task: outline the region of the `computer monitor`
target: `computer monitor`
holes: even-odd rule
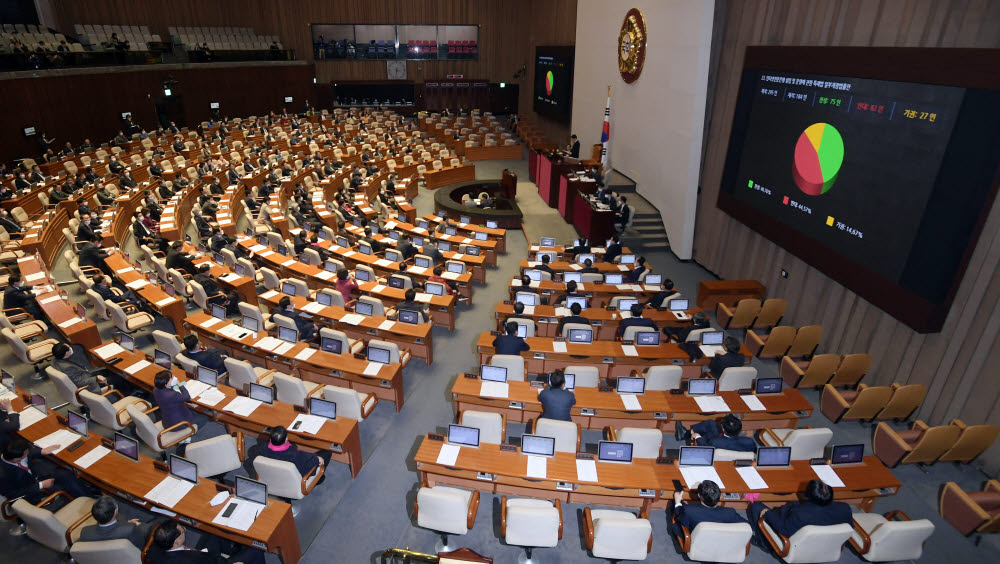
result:
[[[414,266],[422,268],[427,268],[431,267],[431,260],[426,257],[418,257],[420,256],[414,258]]]
[[[359,281],[366,282],[370,281],[370,275],[368,271],[360,269],[356,269],[354,274],[355,278]]]
[[[516,335],[521,338],[526,338],[527,336],[528,331],[527,330],[527,326],[522,324],[518,324],[517,327]]]
[[[329,337],[321,337],[320,346],[323,351],[333,354],[342,354],[342,350],[343,344],[341,340]]]
[[[163,287],[165,293],[169,296],[173,297],[176,294],[176,290],[173,285],[167,284]],[[83,307],[84,306],[78,306],[78,310]]]
[[[658,346],[660,343],[660,333],[657,331],[640,331],[635,334],[635,344],[641,346]]]
[[[244,265],[240,264],[236,264],[233,269],[235,274],[242,277],[248,276],[245,268]]]
[[[397,321],[408,324],[417,325],[420,321],[418,312],[411,310],[397,310]]]
[[[262,234],[257,237],[257,240],[260,245],[268,245],[268,241],[267,236]],[[189,242],[190,242],[190,236],[188,235],[184,238]]]
[[[47,413],[46,401],[45,397],[39,394],[31,394],[29,400],[30,405],[38,409],[43,413]]]
[[[278,245],[276,252],[280,255],[286,255],[288,254],[288,250],[286,245],[280,244],[282,245]]]
[[[449,443],[473,447],[479,447],[479,438],[480,432],[478,428],[451,424],[453,425],[449,425],[448,438]]]
[[[213,255],[213,259],[216,264],[220,264],[220,265],[224,264],[224,258],[222,254],[220,253],[214,253]]]
[[[330,306],[332,303],[332,296],[327,292],[322,291],[316,294],[316,301],[321,305],[326,306]]]
[[[537,305],[538,299],[538,295],[530,292],[518,292],[516,295],[516,302],[524,304],[526,306],[533,306]]]
[[[421,237],[417,236],[413,236],[412,239],[412,243],[416,246],[421,248],[424,244],[424,239]]]
[[[756,464],[757,467],[789,467],[791,459],[791,447],[778,446],[780,447],[760,447],[757,449]]]
[[[445,293],[445,287],[442,283],[434,282],[426,282],[424,288],[426,293],[436,296],[443,296]]]
[[[864,448],[864,444],[850,444],[846,445],[834,445],[831,450],[830,465],[851,464],[857,464],[863,462]]]
[[[350,246],[349,242],[346,238],[342,236],[338,236],[336,240],[336,244],[341,247],[344,247],[349,248]]]
[[[246,229],[245,234],[248,237],[253,237],[254,233],[254,228],[251,226]]]
[[[566,390],[571,391],[575,388],[575,381],[576,375],[575,373],[565,372],[564,375],[564,381],[565,379],[564,387]],[[550,385],[551,383],[551,374],[550,376]]]
[[[464,271],[464,265],[459,262],[446,262],[447,271],[453,273],[458,274],[462,274]]]
[[[689,299],[677,298],[675,299],[671,299],[668,303],[668,307],[670,311],[687,311],[689,308]]]
[[[639,300],[636,298],[623,298],[618,301],[618,310],[622,312],[630,312],[633,305],[639,304]]]
[[[158,349],[154,349],[154,363],[162,368],[169,370],[172,364],[171,358],[169,354],[163,351]]]
[[[555,247],[555,238],[551,237],[541,237],[540,242],[540,247]]]
[[[216,387],[218,384],[218,373],[216,370],[200,365],[197,368],[197,380],[210,386]]]
[[[328,235],[326,231],[321,230],[316,233],[318,241],[319,240],[328,240]]]
[[[440,251],[445,252],[450,252],[451,250],[451,243],[447,241],[441,240],[439,241],[438,241],[437,245]]]
[[[567,283],[572,281],[578,283],[582,283],[582,273],[576,272],[564,272],[563,275],[563,282]]]
[[[593,329],[571,328],[568,337],[569,342],[575,343],[588,344],[593,342]]]
[[[241,326],[245,329],[252,332],[256,333],[259,329],[258,323],[256,318],[244,316],[241,321]]]
[[[361,220],[356,218],[352,222],[353,225],[357,227],[361,227]]]
[[[278,339],[286,342],[293,343],[298,343],[298,330],[291,328],[279,326],[278,329]]]
[[[466,224],[471,223],[471,219],[470,216],[464,216],[463,214],[460,218],[459,222],[461,223],[465,223]]]
[[[269,404],[273,404],[274,398],[274,389],[270,387],[261,385],[251,382],[249,392],[249,398],[257,400]]]
[[[755,391],[756,395],[767,394],[779,394],[782,392],[783,384],[783,379],[779,377],[775,378],[759,378],[756,380]]]
[[[388,278],[388,286],[394,288],[399,289],[403,289],[405,285],[404,279],[399,276],[393,275]]]
[[[87,417],[72,410],[67,411],[68,426],[71,430],[85,438],[89,436],[89,427],[88,423],[89,421]]]
[[[447,215],[447,211],[445,210],[441,210],[437,211],[437,216],[440,218],[445,218]]]
[[[324,270],[335,274],[339,270],[339,266],[337,264],[327,260],[324,264]]]
[[[577,264],[585,264],[586,260],[590,260],[593,264],[595,261],[595,255],[592,253],[582,253],[577,256]]]
[[[700,334],[701,344],[704,345],[717,346],[722,345],[726,334],[722,331],[708,331]]]
[[[355,313],[366,316],[371,316],[373,313],[373,305],[370,303],[359,301],[355,303]]]
[[[634,264],[636,257],[634,254],[624,254],[620,256],[620,264],[627,265]]]
[[[122,456],[135,462],[139,462],[139,456],[138,441],[130,438],[117,431],[114,436],[114,451]]]
[[[169,458],[169,469],[171,475],[177,478],[194,484],[198,484],[198,471],[197,464],[179,456],[171,454]]]
[[[644,281],[643,281],[645,285],[652,285],[657,286],[662,283],[662,274],[654,274],[650,273],[645,275]]]
[[[226,307],[219,304],[211,304],[211,313],[212,317],[222,320],[226,319]]]
[[[502,383],[507,382],[507,368],[499,366],[494,366],[487,364],[483,364],[481,367],[481,379],[484,381],[500,382]]]
[[[600,441],[598,451],[598,460],[603,462],[626,463],[632,463],[632,458],[633,444],[625,442]]]
[[[377,362],[382,364],[386,364],[390,363],[390,350],[384,348],[376,347],[369,345],[367,349],[367,359],[371,362]]]
[[[604,275],[604,284],[613,285],[618,285],[623,283],[623,275],[620,273],[609,273]]]
[[[400,233],[395,231],[390,231],[389,230],[388,235],[392,240],[398,241],[400,238]]]
[[[402,254],[394,250],[385,250],[385,259],[394,262],[402,262],[403,258]]]
[[[282,282],[281,287],[281,293],[290,296],[295,296],[295,287],[292,283],[288,282]]]
[[[417,225],[418,227],[423,229],[427,229],[429,228],[429,224],[427,220],[419,219]]]
[[[120,346],[130,352],[134,352],[135,348],[134,343],[134,338],[130,335],[122,333],[119,336],[119,342]]]
[[[686,466],[712,466],[714,462],[714,447],[681,447],[678,461],[679,465]]]
[[[358,251],[365,255],[372,255],[372,249],[370,245],[364,242],[358,245]]]
[[[454,227],[446,227],[445,232],[447,235],[451,236],[455,236],[457,233],[457,229]]]
[[[78,304],[76,307],[76,312],[78,317],[85,318],[86,316],[86,308],[82,305]],[[173,286],[166,286],[167,290],[167,294],[172,296]]]
[[[586,297],[580,296],[568,296],[566,302],[566,307],[571,308],[573,304],[579,304],[582,309],[587,309],[588,305]]]
[[[521,448],[522,454],[544,456],[554,456],[555,450],[555,438],[545,436],[530,434],[524,434],[521,439],[522,441],[522,446]]]
[[[309,408],[310,414],[326,418],[332,420],[336,420],[336,402],[330,401],[315,397],[309,397]]]
[[[643,394],[645,386],[645,378],[641,377],[617,377],[616,391],[621,394]]]
[[[488,234],[484,232],[476,232],[474,236],[474,239],[478,241],[487,241],[488,237]]]
[[[538,282],[542,280],[542,273],[540,270],[532,269],[526,269],[523,274],[527,275],[530,279],[530,280]]]
[[[493,220],[490,220],[486,221],[486,227],[490,229],[497,229],[498,227],[498,222]]]
[[[480,248],[475,246],[469,245],[465,249],[466,254],[471,256],[476,257],[480,256],[481,252]]]
[[[263,505],[267,505],[267,487],[265,483],[240,476],[235,476],[235,496],[240,499]]]
[[[717,380],[713,378],[695,378],[688,380],[688,395],[714,395],[716,392],[717,384]]]

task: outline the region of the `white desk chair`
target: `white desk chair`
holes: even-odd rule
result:
[[[243,434],[238,432],[234,435],[222,435],[191,443],[185,448],[184,457],[197,465],[199,477],[204,477],[219,481],[227,473],[241,468],[244,455]]]
[[[734,391],[753,388],[754,382],[757,376],[757,369],[750,366],[732,367],[725,368],[718,381],[718,391]]]
[[[922,519],[913,521],[901,511],[895,510],[884,516],[876,513],[854,512],[855,530],[849,542],[866,561],[877,562],[919,560],[926,540],[934,531],[935,527],[929,519]],[[901,517],[901,521],[895,520],[894,517]]]
[[[644,376],[646,379],[645,390],[650,391],[666,391],[675,389],[679,389],[681,384],[682,370],[681,366],[668,366],[656,365],[648,368]]]
[[[584,510],[584,532],[586,545],[594,557],[612,560],[645,560],[652,546],[652,527],[645,514],[640,513],[639,517],[628,511],[595,509],[587,507]]]
[[[525,363],[524,358],[518,355],[505,355],[495,354],[490,358],[489,365],[494,366],[503,367],[507,369],[507,381],[525,381]]]
[[[749,553],[750,543],[753,533],[752,529],[747,522],[729,523],[700,522],[692,531],[688,531],[686,527],[681,526],[684,536],[678,539],[681,550],[691,561],[702,562],[714,562],[737,563],[743,562]]]
[[[544,418],[539,418],[532,421],[530,433],[555,438],[555,450],[558,452],[565,452],[574,453],[579,452],[580,442],[580,428],[577,423]]]
[[[850,524],[823,526],[810,525],[803,527],[790,537],[785,537],[775,532],[767,523],[764,518],[766,514],[762,514],[758,522],[759,527],[765,539],[771,546],[775,554],[787,563],[811,563],[834,562],[840,559],[843,544],[851,538],[854,530]]]
[[[84,542],[76,542],[71,546],[69,554],[72,560],[77,564],[141,564],[142,560],[141,551],[127,539]]]
[[[441,538],[440,544],[435,546],[435,552],[448,552],[452,550],[448,543],[448,535],[465,535],[474,524],[479,504],[480,496],[479,491],[468,491],[463,489],[445,486],[425,487],[419,488],[414,505],[414,511],[418,526],[438,532]]]
[[[531,564],[532,549],[536,547],[555,547],[562,538],[563,527],[560,500],[552,501],[542,499],[520,498],[501,497],[501,534],[507,544],[525,547],[525,555],[517,561]]]
[[[465,426],[477,428],[480,432],[479,438],[481,443],[490,444],[503,444],[505,440],[506,428],[506,417],[500,413],[466,410],[461,413],[459,424]]]
[[[31,504],[23,498],[16,500],[12,506],[13,510],[24,523],[28,537],[59,553],[66,553],[73,541],[78,540],[82,526],[96,523],[91,514],[91,509],[96,500],[88,497],[77,497],[54,513],[43,506],[58,496],[69,497],[63,492],[57,492],[36,505]]]
[[[338,418],[342,416],[350,419],[354,419],[360,422],[369,416],[378,403],[377,397],[373,394],[364,394],[355,390],[338,386],[326,385],[323,392],[323,399],[337,403],[337,414]]]
[[[661,455],[663,434],[659,429],[624,427],[616,429],[615,427],[608,427],[608,436],[611,441],[631,443],[633,447],[632,455],[634,458],[655,459]]]
[[[600,386],[600,376],[598,368],[594,366],[566,366],[563,370],[565,374],[572,374],[575,376],[574,387],[597,388]]]

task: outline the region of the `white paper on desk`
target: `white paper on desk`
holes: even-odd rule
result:
[[[188,380],[183,383],[184,388],[188,391],[191,398],[198,398],[203,393],[210,389],[212,387],[207,384],[198,380]]]
[[[442,445],[438,456],[436,460],[436,464],[447,466],[454,466],[456,462],[461,449],[458,445],[445,444]]]
[[[560,353],[567,353],[567,346],[565,341],[553,341],[552,344],[553,352]]]
[[[381,267],[385,267],[390,265],[394,263],[393,262],[386,259],[379,259],[374,262],[374,264]]]
[[[199,325],[204,328],[209,328],[221,322],[220,318],[212,317],[200,323]]]
[[[533,245],[530,247],[530,251],[535,252],[536,252],[541,248],[537,245]]]
[[[175,477],[171,475],[169,475],[145,494],[145,498],[164,506],[172,508],[193,488],[195,484]]]
[[[745,467],[738,467],[736,470],[746,484],[748,489],[755,490],[767,489],[768,485],[764,480],[755,467],[751,466],[747,466]]]
[[[33,407],[27,407],[19,413],[19,430],[22,431],[37,422],[45,418],[47,414],[44,414],[39,410]]]
[[[386,286],[381,284],[377,284],[370,290],[374,293],[380,293],[386,289]]]
[[[386,320],[381,322],[377,329],[382,330],[390,330],[394,327],[395,323],[394,321],[390,320]]]
[[[570,268],[577,271],[582,269],[584,267],[578,264],[574,263],[572,264],[570,264]]]
[[[345,251],[343,254],[344,257],[350,257],[357,253],[356,252],[352,250],[347,250],[349,251]]]
[[[308,313],[312,314],[316,314],[322,311],[325,306],[316,302],[310,302],[301,308],[302,311]]]
[[[766,408],[759,398],[754,395],[741,395],[740,397],[752,411],[765,411]]]
[[[660,291],[661,287],[658,285],[644,284],[646,285],[643,285],[644,290],[649,291]]]
[[[111,450],[101,445],[100,445],[78,458],[74,463],[75,465],[82,469],[88,468],[96,462],[111,452]]]
[[[363,372],[364,375],[369,376],[374,376],[378,374],[383,364],[381,363],[369,361]]]
[[[281,266],[286,267],[290,266],[298,262],[294,259],[289,259],[282,263],[281,262]]]
[[[267,249],[268,247],[264,245],[258,244],[253,246],[252,245],[249,249],[249,250],[254,253],[259,253]]]
[[[509,384],[505,382],[482,381],[480,395],[484,397],[509,398]]]
[[[64,449],[78,440],[81,436],[66,429],[60,429],[49,434],[34,441],[35,446],[42,449],[52,446],[59,445],[59,449],[53,450],[53,454],[60,452]]]
[[[106,359],[112,357],[125,351],[118,343],[113,342],[92,350],[93,352],[102,359]]]
[[[40,279],[44,279],[46,276],[46,272],[40,272],[25,276],[24,279],[26,283],[30,283]]]
[[[235,273],[228,273],[220,277],[222,281],[230,283],[235,281],[241,278],[241,276]]]
[[[131,375],[135,375],[138,371],[142,370],[147,367],[151,366],[151,363],[145,360],[141,360],[124,369],[125,372]]]
[[[227,396],[216,388],[210,388],[198,395],[197,399],[200,404],[210,407],[213,407],[222,401]]]
[[[175,300],[177,299],[172,297],[168,297],[163,299],[156,302],[155,303],[156,306],[161,307],[168,305],[178,300]]]
[[[710,358],[715,356],[717,354],[724,354],[724,347],[717,345],[699,345],[699,348],[705,356]]]
[[[637,396],[634,394],[620,394],[620,397],[624,406],[625,406],[626,411],[641,411],[642,408]]]
[[[580,460],[576,460],[577,475],[578,481],[597,482],[598,478],[596,464],[595,460]]]
[[[333,278],[335,274],[329,271],[324,270],[315,274],[315,276],[323,280],[329,280]]]
[[[527,458],[527,468],[526,473],[529,478],[547,479],[547,458],[540,456],[533,456],[529,455]]]
[[[618,267],[619,270],[624,272],[629,270],[629,269],[628,265],[623,265],[619,264]]]
[[[263,293],[260,297],[264,299],[270,299],[278,295],[278,291],[274,290],[270,290],[270,291]]]
[[[308,360],[317,350],[312,348],[307,347],[302,350],[293,357],[297,360]]]
[[[456,280],[461,276],[457,273],[456,273],[448,271],[442,273],[442,277],[449,280]]]
[[[241,326],[234,323],[232,323],[219,329],[218,333],[222,335],[235,340],[238,340],[253,333],[251,332]]]
[[[472,243],[473,239],[469,238],[464,238],[462,242],[464,243],[462,244],[468,244]]]
[[[228,411],[244,417],[249,416],[261,403],[260,401],[245,397],[240,396],[235,398],[223,408],[223,411]]]
[[[60,295],[56,295],[58,296],[54,296],[40,300],[37,302],[41,305],[44,305],[52,302],[61,300],[62,296]]]
[[[415,266],[408,269],[408,272],[419,275],[422,275],[426,273],[428,269],[424,267],[419,267]]]
[[[624,354],[629,357],[635,357],[640,356],[635,346],[631,345],[622,345],[621,347]]]
[[[727,412],[731,410],[722,397],[718,396],[697,396],[694,398],[701,412]]]
[[[397,225],[398,224],[394,221],[389,221],[385,223],[385,229],[390,230],[394,229]]]
[[[118,274],[122,274],[136,270],[134,268],[130,266],[119,270],[114,271]]]
[[[358,314],[353,313],[349,313],[340,318],[340,322],[346,323],[352,325],[357,325],[364,321],[365,316]]]
[[[282,355],[289,351],[296,343],[284,342],[276,348],[271,352],[278,355]]]
[[[263,257],[267,257],[275,253],[271,250],[266,250],[259,253],[258,252],[258,256]]]
[[[845,487],[844,482],[839,477],[833,468],[829,465],[811,465],[811,467],[818,478],[831,487]]]
[[[293,430],[296,432],[310,434],[314,435],[317,434],[327,419],[319,416],[304,414],[298,414],[291,424],[286,428],[289,430]],[[294,428],[297,423],[301,423],[298,428]]]
[[[463,260],[465,255],[463,253],[459,253],[455,252],[457,253],[453,253],[452,260]]]
[[[423,303],[430,303],[432,298],[432,294],[419,292],[415,296],[415,301]]]
[[[143,279],[139,279],[127,284],[126,283],[126,287],[131,290],[136,290],[140,288],[144,287],[151,284],[147,280]]]
[[[261,339],[252,346],[256,348],[268,351],[273,351],[282,341],[272,337],[267,336]]]
[[[535,306],[533,305],[526,305],[525,304],[523,314],[529,316],[534,314],[534,310]]]
[[[210,506],[217,506],[226,501],[230,498],[230,494],[226,491],[223,491],[216,494],[209,502]]]
[[[84,320],[76,316],[58,324],[58,327],[63,328],[67,328],[75,324],[83,321]]]
[[[703,480],[713,480],[722,490],[725,487],[714,467],[710,466],[700,466],[696,467],[680,467],[681,474],[688,488],[693,489],[697,487]]]

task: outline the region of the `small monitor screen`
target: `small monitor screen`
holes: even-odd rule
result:
[[[623,275],[619,273],[610,273],[604,275],[604,284],[613,285],[618,285],[623,283]]]
[[[284,327],[278,326],[278,337],[279,339],[290,343],[294,343],[298,342],[298,331],[295,329]]]
[[[345,237],[341,236],[338,236],[336,240],[337,245],[341,247],[350,247],[350,245],[348,241]]]
[[[130,352],[134,352],[134,338],[130,335],[125,334],[121,334],[119,341],[120,346]]]
[[[325,231],[320,231],[316,233],[318,240],[328,240],[328,233]]]
[[[398,276],[390,276],[388,280],[388,286],[394,288],[399,289],[403,289],[405,284],[403,278]]]
[[[334,354],[342,354],[342,346],[343,344],[341,340],[329,337],[321,337],[321,349],[326,352]]]
[[[198,473],[197,464],[176,455],[171,454],[169,460],[170,474],[175,477],[195,484],[198,484]]]
[[[781,393],[783,385],[783,379],[779,377],[775,378],[761,378],[757,379],[755,388],[756,394],[777,394]]]
[[[240,476],[235,476],[235,493],[236,497],[242,499],[263,505],[267,505],[267,487],[264,483]]]
[[[334,402],[315,397],[311,397],[309,400],[309,408],[310,414],[320,416],[332,420],[336,420],[336,403]]]
[[[546,456],[553,456],[555,451],[555,438],[551,437],[529,434],[524,434],[522,437],[522,454]]]
[[[505,367],[495,366],[485,364],[481,366],[481,377],[483,381],[503,382],[507,382],[507,370]]]
[[[442,218],[446,217],[447,213],[447,211],[445,210],[440,210],[437,212],[437,216],[441,218]]]
[[[689,395],[714,395],[716,391],[717,380],[713,378],[697,378],[688,380],[688,391]]]
[[[689,299],[673,299],[668,302],[668,306],[671,311],[685,311],[689,309]]]
[[[245,267],[241,264],[236,264],[234,267],[234,273],[241,277],[246,276],[247,276],[247,273]]]
[[[388,236],[392,239],[398,241],[400,238],[400,233],[395,231],[389,231]]]
[[[613,462],[628,463],[632,462],[632,456],[633,444],[624,442],[599,441],[598,459],[603,462]]]
[[[288,250],[286,245],[278,245],[276,252],[280,255],[286,255],[288,254]]]
[[[448,262],[446,266],[448,271],[449,272],[457,274],[460,274],[464,272],[464,266],[462,263],[452,262]]]
[[[419,323],[419,315],[416,311],[408,310],[398,310],[397,313],[398,313],[397,318],[399,322],[415,325]]]
[[[474,427],[469,427],[458,425],[449,425],[448,440],[449,443],[475,447],[479,447],[479,429]]]
[[[662,282],[662,274],[647,274],[643,281],[645,285],[660,285]]]
[[[492,220],[488,220],[486,223],[486,227],[490,229],[496,229],[498,228],[498,224],[497,222]]]
[[[538,299],[538,295],[530,292],[518,292],[516,295],[516,301],[525,305],[526,306],[536,306]]]
[[[84,305],[77,305],[76,310],[77,316],[82,318],[86,317],[86,311]],[[166,290],[168,295],[173,295],[172,292],[174,290],[172,286],[166,286]]]
[[[355,313],[366,316],[371,316],[373,312],[373,305],[369,303],[358,301],[355,305]]]
[[[445,252],[450,252],[451,250],[451,246],[450,242],[441,240],[437,243],[440,251]]]
[[[324,263],[324,270],[332,273],[336,273],[339,268],[338,264],[328,261]]]
[[[129,459],[135,461],[139,460],[138,442],[120,433],[116,432],[114,438],[114,451]]]
[[[460,218],[459,222],[467,224],[467,223],[471,223],[471,218],[468,216],[460,216]]]
[[[590,329],[570,329],[569,334],[569,341],[575,343],[591,343],[593,339],[593,331]]]
[[[217,386],[218,382],[218,373],[216,370],[203,366],[199,365],[197,369],[197,380],[211,386]]]
[[[171,358],[169,354],[159,349],[154,349],[154,364],[169,370],[171,367]]]
[[[273,388],[261,385],[252,382],[250,383],[249,398],[257,400],[268,404],[272,404],[274,400],[274,392]]]
[[[281,286],[281,292],[289,296],[295,296],[295,287],[292,283],[288,282],[283,282]]]
[[[474,238],[478,241],[485,241],[489,238],[488,237],[487,233],[483,232],[476,232]]]
[[[316,300],[320,305],[325,306],[330,306],[332,303],[332,297],[330,293],[322,291],[316,294]]]
[[[618,393],[637,394],[641,394],[644,392],[645,382],[645,378],[641,377],[619,377],[617,380],[617,384],[616,389]]]
[[[660,343],[660,333],[656,331],[640,331],[635,334],[635,344],[643,346],[658,346]]]
[[[567,283],[571,281],[578,283],[578,284],[582,282],[582,274],[578,272],[565,272],[563,275],[563,281]]]
[[[635,263],[635,255],[630,254],[620,255],[620,264],[629,265]]]
[[[722,345],[724,340],[725,334],[723,331],[709,331],[701,334],[701,345],[710,345],[715,346]]]
[[[369,244],[363,242],[361,243],[360,243],[358,247],[358,251],[366,255],[371,255],[372,253],[372,249]]]
[[[468,255],[476,257],[480,256],[481,250],[477,247],[473,246],[469,245],[470,246],[466,246],[465,251]]]
[[[39,394],[30,394],[30,404],[45,413],[47,412],[46,403],[45,397]]]
[[[370,275],[368,271],[360,269],[355,270],[355,278],[359,281],[367,282],[370,281]]]
[[[711,466],[714,461],[714,448],[710,447],[680,447],[679,464],[685,466]]]
[[[261,235],[259,236],[258,237],[258,243],[262,245],[268,245],[267,235]],[[186,239],[189,243],[190,241],[190,236],[188,235],[187,234]]]
[[[259,329],[258,324],[256,319],[252,317],[243,317],[241,324],[243,328],[249,331],[253,332],[257,332]]]
[[[219,304],[211,304],[211,311],[212,317],[222,320],[226,319],[226,307]]]
[[[444,285],[440,283],[432,282],[428,282],[424,284],[426,293],[437,296],[444,296]]]
[[[565,385],[565,389],[571,391],[575,389],[575,381],[576,375],[573,373],[564,373]]]
[[[399,262],[403,260],[402,256],[399,252],[391,250],[385,250],[385,259],[394,262]]]
[[[587,301],[586,297],[580,296],[571,296],[567,298],[566,303],[566,307],[571,308],[573,304],[579,304],[582,309],[587,309]]]
[[[224,258],[222,254],[220,253],[214,253],[213,258],[214,262],[217,264],[224,264]]]
[[[367,350],[368,354],[367,357],[369,361],[385,364],[390,363],[390,350],[378,347],[369,346]]]
[[[448,236],[453,236],[457,234],[457,229],[454,227],[446,227],[445,232]]]
[[[528,269],[523,272],[533,281],[542,281],[542,272],[538,270],[534,269]]]
[[[526,338],[528,333],[526,325],[518,324],[517,328],[516,335],[521,338]]]
[[[759,467],[786,467],[790,465],[791,455],[791,447],[759,447],[757,451],[756,464]]]
[[[545,247],[555,247],[555,238],[551,237],[542,237],[540,241],[540,246]]]
[[[584,253],[577,255],[577,264],[584,264],[588,259],[593,263],[595,260],[595,255],[591,253]]]
[[[353,223],[354,226],[359,227],[361,226],[361,220],[359,219],[354,219],[352,223]]]
[[[71,430],[80,435],[87,437],[89,433],[88,418],[74,411],[70,410],[67,413],[68,425]]]
[[[864,449],[864,444],[852,444],[848,445],[833,445],[830,460],[830,465],[845,464],[855,464],[863,461]]]
[[[639,302],[639,300],[635,298],[623,298],[618,301],[618,306],[619,311],[624,312],[630,312],[633,305],[637,305]]]
[[[415,257],[414,264],[417,267],[424,268],[428,268],[431,266],[431,262],[429,258],[423,257]]]
[[[427,220],[421,220],[418,220],[417,226],[420,228],[424,229],[428,229],[429,228],[429,224]]]
[[[420,237],[416,236],[415,235],[412,239],[412,243],[418,247],[422,247],[424,244],[424,239]]]

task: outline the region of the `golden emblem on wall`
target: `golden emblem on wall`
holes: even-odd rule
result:
[[[621,27],[618,40],[618,58],[619,70],[623,80],[627,83],[633,83],[638,79],[642,71],[646,53],[646,45],[647,35],[644,17],[639,9],[633,8],[627,12]]]

